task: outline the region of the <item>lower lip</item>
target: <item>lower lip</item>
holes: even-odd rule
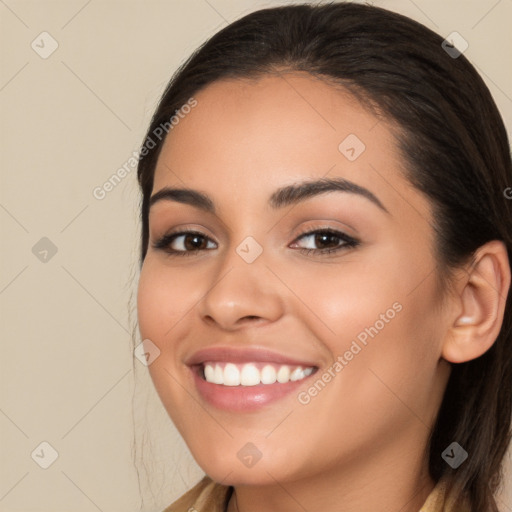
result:
[[[208,382],[199,375],[200,370],[196,368],[191,368],[196,387],[204,400],[219,409],[230,411],[245,412],[258,410],[291,394],[298,391],[304,384],[315,372],[311,375],[298,381],[292,381],[285,383],[278,383],[265,385],[261,384],[253,386],[228,386],[220,385]]]

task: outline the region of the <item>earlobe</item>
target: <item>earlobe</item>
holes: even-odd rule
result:
[[[473,259],[466,272],[466,277],[462,279],[455,298],[458,302],[457,313],[454,317],[452,326],[447,334],[442,351],[442,357],[450,362],[457,363],[465,362],[479,357],[487,351],[494,343],[501,329],[511,277],[511,272],[506,247],[503,242],[495,240],[483,245],[477,250]]]
[[[459,326],[468,325],[472,325],[474,322],[474,318],[465,314],[457,319],[456,325]]]

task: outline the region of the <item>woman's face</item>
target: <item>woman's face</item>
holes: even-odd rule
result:
[[[439,304],[429,202],[402,177],[403,164],[388,126],[362,108],[351,96],[305,74],[294,73],[251,81],[218,81],[196,95],[197,105],[172,129],[165,142],[156,168],[149,219],[150,243],[140,276],[138,307],[140,331],[151,357],[150,372],[159,396],[200,466],[215,480],[231,484],[268,484],[347,472],[353,477],[362,470],[368,477],[404,463],[417,469],[424,464],[423,453],[450,369],[440,356],[447,323]]]

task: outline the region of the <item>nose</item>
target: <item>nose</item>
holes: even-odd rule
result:
[[[208,285],[208,290],[198,305],[200,314],[203,321],[227,331],[234,331],[250,325],[263,324],[274,322],[283,315],[283,296],[279,293],[280,283],[273,273],[268,270],[262,256],[252,263],[245,262],[234,250],[229,250],[230,254],[226,256],[220,268]]]

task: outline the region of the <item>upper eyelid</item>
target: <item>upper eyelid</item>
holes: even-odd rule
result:
[[[330,230],[339,232],[349,237],[354,238],[359,236],[359,231],[356,227],[336,219],[327,217],[323,219],[318,219],[302,220],[300,224],[311,223],[320,223],[323,225],[316,225],[305,228],[296,237],[306,233],[317,231]],[[207,236],[211,236],[202,230],[212,233],[210,229],[201,224],[189,223],[191,224],[185,223],[179,227],[164,232],[164,235],[158,236],[152,236],[153,229],[149,230],[150,239],[155,238],[160,238],[166,235],[184,233],[195,232]],[[341,226],[326,225],[323,223],[331,223],[333,222]],[[223,232],[221,236],[211,235],[215,237],[222,238],[226,235]],[[231,234],[231,229],[226,229],[227,234]],[[157,228],[155,231],[159,231]],[[224,226],[226,225],[222,222]]]
[[[306,228],[296,235],[295,236],[294,240],[300,237],[312,234],[318,232],[331,232],[334,234],[341,234],[347,237],[355,238],[342,229],[329,226],[324,226],[322,227],[316,227]],[[189,234],[195,234],[203,236],[212,240],[212,236],[200,230],[201,229],[183,227],[185,228],[180,228],[175,231],[170,231],[159,237],[153,237],[156,238],[161,238],[164,236],[177,236]]]

